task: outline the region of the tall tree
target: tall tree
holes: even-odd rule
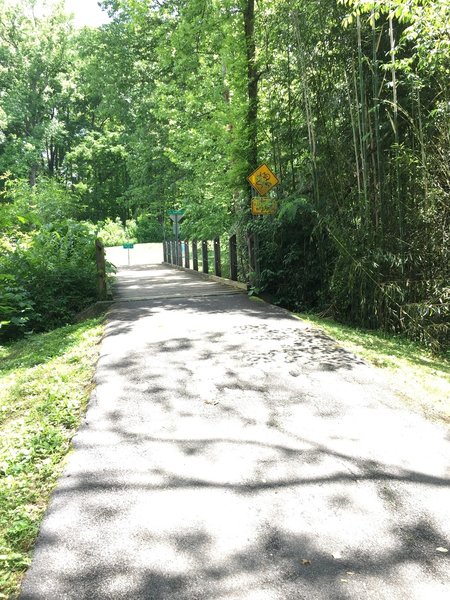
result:
[[[27,175],[32,186],[39,170],[53,174],[61,169],[68,143],[67,121],[70,116],[70,65],[73,55],[72,28],[62,9],[62,4],[56,4],[50,13],[42,17],[36,16],[36,2],[32,0],[23,0],[19,3],[12,3],[7,0],[0,0],[0,55],[1,59],[0,84],[2,89],[1,104],[5,122],[3,129],[3,143],[0,149],[0,170],[10,170],[17,175]]]

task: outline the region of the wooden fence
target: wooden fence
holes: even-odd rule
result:
[[[234,281],[238,280],[237,240],[235,234],[229,238],[229,273],[222,273],[221,250],[220,238],[216,237],[212,242],[205,240],[201,241],[193,240],[192,242],[186,241],[165,241],[163,244],[164,258],[164,262],[177,266],[189,269],[191,268],[195,271],[199,271],[199,245],[201,249],[201,254],[202,272],[206,274],[210,273],[209,254],[209,250],[212,244],[213,254],[213,274],[219,277],[228,277]]]

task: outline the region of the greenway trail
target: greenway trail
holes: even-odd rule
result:
[[[279,308],[247,298],[246,293],[163,265],[122,268],[99,359],[94,393],[64,473],[54,493],[22,591],[22,600],[445,600],[450,590],[449,558],[450,536],[448,469],[450,445],[446,430],[404,409],[378,373],[321,333]]]

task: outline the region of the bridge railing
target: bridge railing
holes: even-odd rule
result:
[[[212,273],[219,277],[227,277],[234,281],[238,281],[238,274],[237,243],[236,234],[228,238],[228,243],[225,247],[221,244],[221,240],[218,236],[212,240],[194,240],[190,241],[186,240],[178,241],[178,243],[174,240],[163,242],[164,262],[177,266],[196,271],[200,271],[206,274]]]

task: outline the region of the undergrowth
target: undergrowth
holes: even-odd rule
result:
[[[22,340],[0,347],[0,598],[16,598],[23,574],[30,563],[30,554],[51,492],[62,469],[64,459],[86,406],[98,352],[98,345],[103,329],[100,319],[60,328],[48,333],[32,335]]]

